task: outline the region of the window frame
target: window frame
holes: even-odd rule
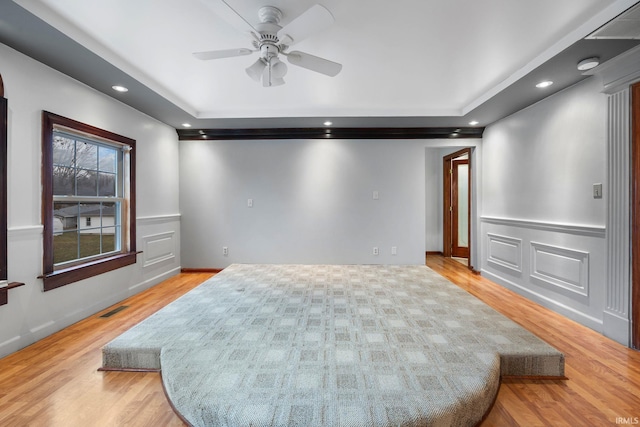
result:
[[[135,163],[135,140],[83,123],[50,112],[42,111],[42,183],[43,189],[42,210],[43,232],[43,272],[42,276],[45,292],[59,287],[133,264],[137,262],[136,241],[136,228]],[[122,226],[127,228],[128,242],[128,247],[121,248],[120,252],[115,254],[111,253],[102,257],[82,262],[66,267],[56,269],[54,265],[53,250],[54,221],[53,214],[54,197],[53,190],[53,133],[56,126],[64,127],[82,134],[94,135],[97,139],[104,139],[125,145],[129,147],[128,178],[128,195],[125,199],[127,204],[126,213]]]
[[[1,248],[0,263],[0,282],[8,279],[8,224],[7,186],[7,153],[7,142],[8,138],[7,131],[7,122],[8,104],[6,98],[4,98],[4,93],[1,75],[0,78],[0,173],[0,244]]]

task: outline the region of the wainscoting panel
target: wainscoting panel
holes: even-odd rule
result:
[[[540,285],[583,302],[589,298],[589,253],[531,241],[531,279]]]
[[[602,332],[606,297],[606,236],[605,227],[579,224],[566,224],[503,218],[482,217],[480,230],[482,236],[484,253],[481,254],[481,273],[495,282],[599,332]]]
[[[143,265],[145,268],[153,265],[167,261],[172,261],[176,258],[175,251],[176,246],[175,241],[175,233],[172,231],[169,232],[145,236],[142,238],[143,248]]]
[[[488,262],[496,265],[510,269],[518,273],[522,273],[522,240],[515,238],[488,233],[487,234],[487,246],[488,252],[487,254]]]

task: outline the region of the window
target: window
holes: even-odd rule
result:
[[[47,112],[43,112],[43,201],[44,245],[43,279],[45,291],[128,265],[136,263],[135,237],[135,141],[125,137]]]

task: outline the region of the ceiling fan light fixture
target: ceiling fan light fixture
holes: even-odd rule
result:
[[[281,61],[277,58],[272,58],[270,62],[271,72],[271,76],[272,78],[281,79],[286,75],[287,71],[287,65],[283,62]]]
[[[258,58],[258,60],[250,67],[246,68],[246,72],[249,76],[251,78],[255,81],[259,82],[262,75],[267,65],[262,58]]]
[[[272,78],[269,86],[271,87],[280,86],[285,84],[285,82],[283,78]]]

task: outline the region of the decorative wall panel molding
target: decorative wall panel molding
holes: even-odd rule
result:
[[[604,226],[569,224],[561,223],[537,221],[517,219],[483,216],[481,218],[481,222],[490,224],[503,225],[521,228],[525,228],[570,234],[604,238],[606,235],[606,227]]]
[[[542,286],[583,302],[588,302],[589,290],[589,253],[581,251],[535,242],[531,242],[531,276],[532,281]]]
[[[144,260],[143,267],[147,267],[161,263],[166,261],[175,259],[175,233],[171,231],[168,232],[144,236],[142,239],[142,248]]]
[[[487,233],[487,259],[488,263],[496,265],[500,267],[504,267],[518,273],[522,273],[522,240],[516,238],[489,233]]]

